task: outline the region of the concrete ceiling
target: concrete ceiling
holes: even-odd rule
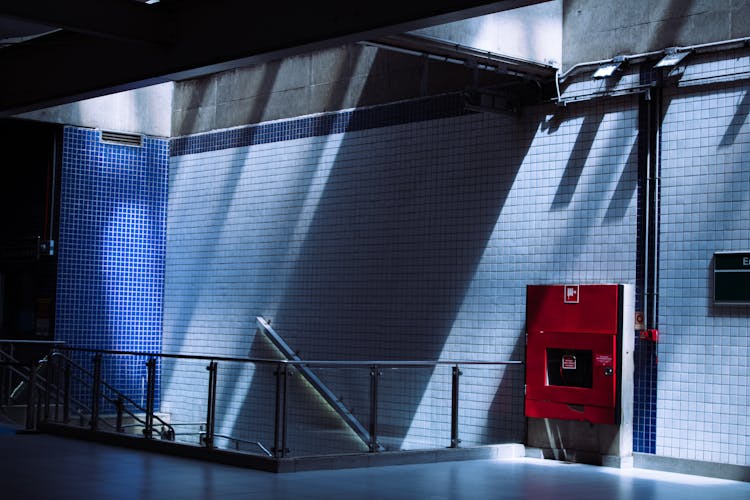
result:
[[[342,44],[356,42],[548,1],[544,0],[444,0],[440,2],[404,2],[395,10],[386,2],[356,2],[340,0],[292,5],[280,2],[255,3],[244,0],[68,0],[14,0],[0,5],[0,117],[164,82],[194,77]]]

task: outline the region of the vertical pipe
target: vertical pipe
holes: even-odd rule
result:
[[[660,228],[660,187],[661,165],[661,123],[663,99],[662,86],[655,89],[652,108],[651,120],[653,124],[652,141],[653,158],[652,163],[652,227],[651,231],[652,235],[651,283],[651,317],[650,328],[658,329],[658,319],[659,289],[658,285],[659,275],[659,250]]]
[[[452,368],[452,392],[451,415],[451,441],[450,448],[458,448],[460,443],[458,423],[459,403],[459,378],[462,374],[458,364]]]
[[[643,310],[644,328],[646,330],[650,328],[650,301],[651,291],[650,287],[651,257],[650,248],[651,234],[650,230],[651,226],[651,164],[652,160],[651,121],[651,110],[652,106],[651,95],[652,89],[649,89],[643,102],[642,108],[645,118],[641,122],[645,129],[644,139],[645,145],[643,149],[644,153],[643,168],[644,181],[645,185],[644,190],[643,213],[643,240],[642,281],[643,285],[641,305]]]
[[[378,366],[372,366],[370,369],[370,414],[369,431],[370,437],[369,448],[370,452],[375,452],[379,449],[377,441],[377,426],[378,404],[378,379],[382,372],[380,370]]]
[[[156,358],[152,356],[148,360],[146,364],[147,368],[147,385],[146,406],[145,425],[143,433],[146,438],[153,438],[153,422],[154,410],[155,388],[156,362]]]
[[[644,329],[658,329],[658,302],[659,220],[660,162],[660,153],[662,102],[662,86],[656,86],[649,89],[642,102],[642,111],[645,116],[641,123],[644,128],[645,144],[644,148],[643,173],[645,183],[643,209],[644,216],[643,229],[643,241],[642,280],[643,284],[642,303],[644,318]]]
[[[217,377],[218,363],[212,360],[206,368],[209,373],[207,407],[205,446],[208,448],[214,448],[215,419],[216,395]]]
[[[101,365],[102,355],[98,353],[93,358],[93,365],[94,363],[93,372],[92,397],[92,408],[90,426],[92,431],[96,431],[98,427],[99,409],[99,404],[101,385]]]
[[[46,236],[49,243],[50,256],[54,250],[54,240],[55,210],[57,182],[58,153],[58,133],[57,131],[53,133],[52,172],[52,185],[49,193],[51,200],[49,208],[50,211],[49,216],[49,224],[48,233]]]

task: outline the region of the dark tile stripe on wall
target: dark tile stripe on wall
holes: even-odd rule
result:
[[[256,125],[172,139],[170,146],[170,156],[179,156],[233,148],[348,132],[463,115],[473,113],[463,108],[463,100],[461,94],[448,94],[414,101],[402,102],[368,108]]]

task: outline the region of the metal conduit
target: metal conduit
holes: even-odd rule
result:
[[[479,69],[508,75],[534,81],[548,80],[554,76],[557,70],[554,66],[537,62],[486,51],[423,35],[408,34],[394,35],[374,40],[359,42],[362,44],[410,55],[427,57],[434,60],[456,64],[473,66]]]
[[[659,55],[664,55],[669,51],[677,53],[695,51],[709,51],[705,49],[721,49],[733,45],[740,47],[750,45],[750,37],[739,38],[707,43],[685,46],[669,47],[664,49],[635,54],[615,56],[627,62],[635,61]],[[557,75],[558,84],[564,81],[575,72],[582,68],[601,65],[615,61],[615,57],[609,59],[590,61],[578,63],[572,66],[567,70]]]

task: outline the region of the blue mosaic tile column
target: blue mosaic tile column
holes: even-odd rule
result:
[[[135,351],[160,352],[166,230],[169,143],[167,139],[144,138],[141,148],[102,142],[100,131],[66,126],[64,133],[60,210],[56,324],[56,338],[74,347]],[[139,403],[143,402],[146,377],[145,357],[104,357],[103,379]],[[75,359],[87,367],[91,366],[91,354],[78,354]],[[78,394],[86,401],[85,394]]]
[[[641,340],[636,335],[634,357],[635,368],[634,383],[634,408],[633,431],[633,452],[656,454],[656,414],[657,392],[657,344],[649,340]]]

